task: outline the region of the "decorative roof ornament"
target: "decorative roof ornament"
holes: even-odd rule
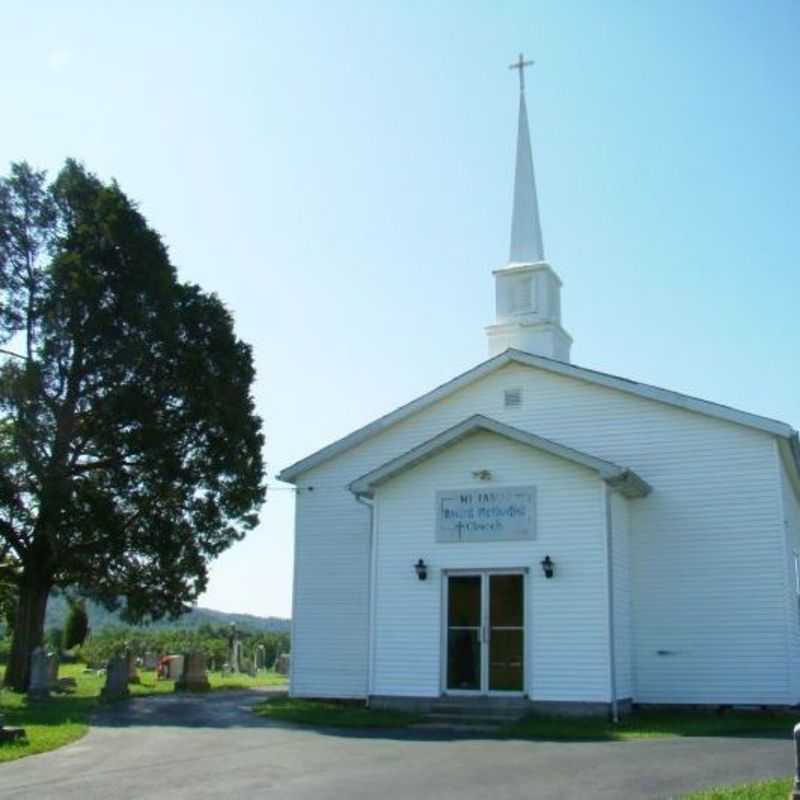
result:
[[[521,53],[518,60],[508,68],[518,70],[520,83],[520,100],[512,220],[509,262],[514,263],[534,263],[544,261],[544,252],[535,182],[525,95],[524,70],[536,62],[530,60],[526,61]]]

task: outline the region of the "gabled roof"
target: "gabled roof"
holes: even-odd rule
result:
[[[517,363],[641,397],[763,431],[788,440],[794,455],[796,469],[800,472],[800,447],[797,442],[798,433],[785,423],[679,393],[518,350],[510,349],[481,363],[444,384],[286,468],[277,476],[279,480],[294,482],[297,477],[306,471],[361,443],[378,433],[445,398],[468,385],[511,363]]]
[[[472,435],[481,432],[489,432],[569,461],[594,471],[613,488],[628,497],[644,497],[652,490],[649,485],[631,470],[511,426],[482,415],[474,415],[401,455],[389,461],[352,482],[348,488],[358,496],[373,496],[375,488]]]

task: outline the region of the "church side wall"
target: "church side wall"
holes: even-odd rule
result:
[[[299,483],[296,499],[295,560],[292,636],[292,675],[290,692],[293,696],[363,698],[367,691],[367,634],[369,594],[370,510],[359,504],[335,477],[321,475]]]
[[[785,530],[786,552],[786,607],[791,685],[791,689],[794,703],[800,702],[800,591],[800,578],[796,571],[800,566],[799,562],[796,568],[796,557],[800,563],[800,500],[788,477],[787,471],[776,445],[776,455],[781,482],[782,498],[782,520]]]
[[[532,700],[607,702],[609,697],[603,485],[594,472],[486,432],[473,436],[380,487],[376,494],[377,536],[374,695],[436,697],[444,690],[443,662],[446,632],[443,617],[447,570],[526,568],[526,691]],[[436,543],[436,491],[476,488],[487,490],[504,486],[535,486],[537,538],[527,541]],[[538,563],[549,553],[556,561],[556,576],[546,580]],[[426,582],[418,580],[412,566],[421,557],[430,566]],[[494,479],[484,483],[472,477],[473,470],[489,469]]]
[[[369,514],[345,488],[353,480],[473,414],[480,413],[636,470],[654,489],[650,496],[630,503],[633,679],[639,701],[673,703],[784,703],[790,698],[787,664],[785,585],[785,534],[779,520],[780,483],[776,476],[773,438],[769,434],[543,370],[510,364],[302,475],[298,487],[315,486],[314,492],[299,492],[296,540],[297,581],[294,628],[295,692],[347,696],[367,693]],[[510,388],[522,389],[522,405],[505,409],[503,392]],[[557,563],[561,554],[555,550],[550,555]]]
[[[628,500],[616,493],[611,493],[610,497],[612,526],[612,561],[614,630],[615,679],[617,699],[625,699],[634,697],[632,662],[632,629],[631,596],[630,530]]]

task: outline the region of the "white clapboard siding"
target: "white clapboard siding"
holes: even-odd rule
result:
[[[790,667],[790,685],[794,698],[800,698],[800,591],[800,577],[797,573],[796,556],[800,556],[800,501],[787,473],[786,467],[776,448],[776,458],[778,462],[781,479],[782,501],[782,520],[786,534],[786,603],[787,631]]]
[[[605,574],[603,484],[595,472],[490,433],[478,433],[387,483],[376,491],[377,531],[374,694],[436,696],[441,692],[443,570],[462,569],[527,568],[528,670],[527,694],[542,700],[608,700],[608,652],[605,617]],[[503,542],[435,543],[435,495],[438,490],[511,486],[535,486],[538,530],[535,540]],[[538,563],[550,552],[556,561],[557,579],[546,580]],[[412,566],[421,557],[430,567],[427,581],[418,581]],[[489,484],[474,479],[470,473],[477,468],[490,470],[494,480]]]
[[[629,504],[640,500],[628,500],[616,493],[611,493],[610,498],[612,517],[612,567],[613,589],[615,675],[616,695],[618,699],[634,698],[632,662],[631,566],[630,525]]]
[[[649,497],[629,502],[630,520],[633,682],[638,700],[650,702],[790,702],[785,601],[785,536],[780,518],[781,494],[773,436],[756,430],[536,368],[511,363],[300,476],[298,480],[293,641],[293,693],[307,695],[363,696],[367,694],[369,514],[346,489],[351,481],[477,412],[634,470],[654,488]],[[504,391],[522,388],[521,406],[505,408]],[[568,672],[577,660],[564,648],[562,666]]]

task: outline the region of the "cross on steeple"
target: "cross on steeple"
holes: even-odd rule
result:
[[[529,66],[533,65],[535,62],[532,60],[525,61],[522,53],[520,53],[518,61],[510,65],[509,64],[509,69],[514,69],[519,70],[520,88],[520,93],[524,92],[524,69]]]

